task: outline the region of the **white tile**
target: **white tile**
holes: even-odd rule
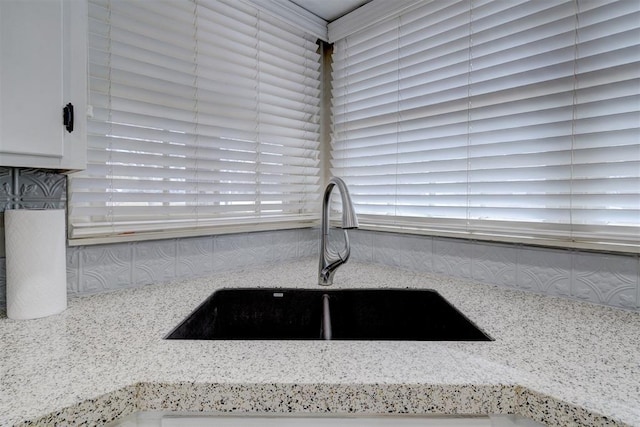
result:
[[[6,307],[6,265],[5,258],[0,258],[0,310],[5,309]]]
[[[69,295],[74,295],[79,293],[79,265],[80,247],[66,247],[66,261],[67,291]],[[2,273],[0,271],[0,276]]]
[[[133,245],[134,251],[134,283],[138,285],[161,283],[169,281],[176,278],[177,250],[177,241],[174,239],[170,240],[165,240],[137,242]]]
[[[313,228],[309,228],[301,229],[297,230],[298,238],[298,258],[302,258],[315,256],[319,256],[320,234],[320,230],[317,226]]]
[[[406,234],[384,233],[375,233],[373,236],[373,262],[416,271],[428,272],[432,271],[432,267],[433,243],[431,238],[424,236],[419,236]]]
[[[272,262],[279,262],[290,261],[298,258],[299,235],[298,230],[283,230],[272,232],[272,247],[271,251],[272,255]]]
[[[473,245],[472,256],[472,271],[473,279],[487,283],[511,287],[516,287],[517,253],[516,248],[511,245],[503,245],[477,242]]]
[[[433,271],[437,273],[449,275],[455,277],[472,278],[472,267],[473,245],[463,240],[435,238],[433,242]]]
[[[247,258],[246,248],[248,244],[247,234],[239,234],[219,235],[214,237],[214,271],[230,271],[242,268],[247,264],[246,258]]]
[[[536,292],[559,296],[570,297],[571,293],[571,252],[550,249],[536,248],[525,248],[518,248],[517,286],[521,289]]]
[[[213,273],[213,238],[209,236],[202,237],[179,239],[177,243],[177,266],[176,277],[181,278],[188,278],[201,277]]]
[[[365,230],[353,230],[348,232],[351,244],[351,255],[353,260],[370,263],[373,262],[373,240],[376,233]]]
[[[572,296],[578,299],[630,309],[635,309],[637,305],[638,283],[638,263],[636,257],[605,254],[586,253],[576,252],[573,256],[573,267]]]
[[[130,287],[133,282],[132,245],[127,243],[117,244],[90,246],[82,247],[79,256],[80,275],[78,287],[79,293],[92,293],[122,288]]]
[[[247,233],[244,247],[242,253],[244,263],[243,267],[248,266],[265,265],[273,262],[275,257],[274,248],[274,239],[278,232],[276,231],[266,231],[268,232]]]

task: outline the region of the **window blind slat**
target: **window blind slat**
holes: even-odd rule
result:
[[[559,1],[482,2],[463,0],[456,2],[428,2],[402,15],[335,41],[333,70],[333,129],[331,149],[331,172],[346,179],[363,224],[453,231],[470,234],[481,233],[571,241],[620,243],[624,250],[639,244],[640,216],[640,4],[630,1]]]
[[[314,37],[261,12],[245,2],[218,0],[140,2],[89,0],[89,97],[94,113],[88,120],[88,168],[71,176],[69,187],[69,221],[71,238],[114,236],[124,233],[149,233],[154,236],[164,232],[206,233],[237,224],[258,229],[289,223],[305,223],[318,216],[320,173],[320,59]]]

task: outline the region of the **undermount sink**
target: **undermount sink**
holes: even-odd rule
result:
[[[488,341],[493,340],[434,290],[383,289],[316,290],[302,289],[224,289],[214,292],[169,334],[165,339],[208,340],[393,340],[418,341]]]

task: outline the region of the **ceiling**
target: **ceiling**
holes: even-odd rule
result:
[[[354,10],[363,5],[370,2],[372,0],[290,0],[294,3],[328,22],[331,22]]]

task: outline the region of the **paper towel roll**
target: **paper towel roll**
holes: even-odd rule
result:
[[[66,265],[65,222],[65,210],[36,210],[20,209],[5,211],[6,282],[7,316],[12,319],[32,319],[56,314],[66,310],[67,304]]]

